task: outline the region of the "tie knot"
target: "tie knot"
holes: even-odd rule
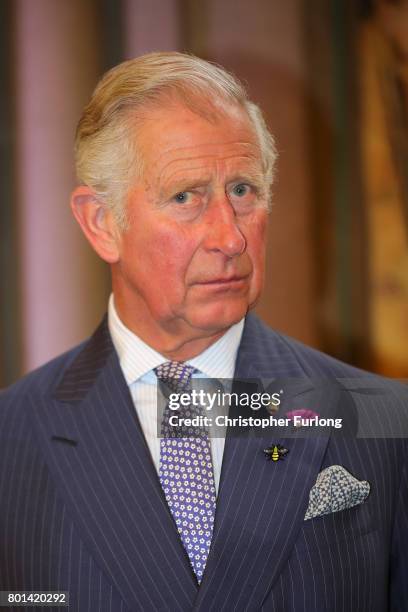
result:
[[[154,369],[157,378],[174,392],[181,392],[189,388],[191,377],[196,370],[193,366],[188,365],[183,362],[170,361],[163,364]]]

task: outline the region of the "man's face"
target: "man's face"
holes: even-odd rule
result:
[[[131,316],[133,330],[148,326],[150,321],[171,332],[190,333],[191,337],[220,332],[239,321],[256,302],[263,285],[265,235],[267,216],[267,204],[259,145],[252,126],[245,112],[234,107],[211,123],[179,103],[170,108],[151,111],[137,134],[144,167],[143,176],[130,192],[127,207],[130,228],[121,235],[119,261],[114,270],[115,298]]]

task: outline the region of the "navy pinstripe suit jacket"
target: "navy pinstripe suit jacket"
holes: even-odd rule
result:
[[[22,379],[0,395],[0,590],[69,590],[72,611],[237,611],[250,610],[312,612],[361,612],[408,611],[408,480],[406,439],[364,439],[332,435],[281,440],[291,451],[284,461],[267,462],[262,451],[266,440],[250,434],[226,439],[213,541],[202,585],[199,589],[169,512],[108,332],[106,318],[91,339]],[[237,361],[236,377],[357,377],[361,372],[274,332],[250,314],[246,323]],[[352,508],[304,521],[309,492],[322,468],[338,463],[359,479],[370,481],[371,493],[365,502]],[[389,419],[387,407],[400,401],[391,384],[383,395],[376,396],[371,413],[373,420]],[[371,394],[342,392],[338,405],[352,411],[373,401]],[[296,394],[306,400],[311,388],[306,384]]]

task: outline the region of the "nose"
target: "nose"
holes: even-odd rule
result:
[[[238,223],[236,214],[231,204],[225,194],[222,196],[214,199],[208,208],[207,221],[206,248],[213,251],[219,251],[230,258],[240,255],[246,250],[246,239]]]

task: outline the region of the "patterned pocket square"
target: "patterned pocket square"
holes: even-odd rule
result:
[[[332,465],[319,473],[315,484],[310,491],[309,500],[309,504],[304,519],[306,520],[326,514],[347,509],[362,503],[368,497],[370,490],[370,484],[366,481],[359,481],[340,465]]]

